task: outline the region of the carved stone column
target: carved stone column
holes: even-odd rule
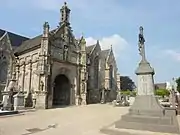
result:
[[[29,68],[30,72],[29,77],[29,92],[31,92],[31,85],[32,79],[31,81],[32,77],[32,60],[30,60],[29,63]]]
[[[32,77],[32,62],[31,58],[28,62],[29,70],[29,87],[27,92],[27,96],[25,98],[25,106],[28,107],[32,107],[33,105],[32,93],[31,88],[31,83],[32,79],[31,81]]]
[[[16,73],[17,85],[19,85],[19,82],[20,70],[19,64],[17,64],[16,67]]]
[[[25,75],[25,69],[26,65],[24,60],[22,63],[22,68],[23,66],[22,70],[23,68],[22,75],[22,90],[24,93],[24,87]]]

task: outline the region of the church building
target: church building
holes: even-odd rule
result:
[[[14,95],[20,91],[24,96],[24,107],[30,107],[41,108],[45,109],[63,105],[83,105],[95,103],[101,103],[110,102],[116,99],[116,95],[120,88],[120,75],[119,75],[112,47],[107,50],[102,50],[99,41],[94,45],[87,45],[84,37],[83,36],[79,39],[75,38],[70,22],[70,10],[65,2],[60,10],[61,14],[61,18],[57,28],[50,30],[50,26],[48,22],[45,22],[42,27],[42,33],[32,38],[22,36],[0,29],[0,84],[1,96],[0,100],[2,100],[4,91],[12,90]],[[12,79],[16,82],[14,86],[10,88],[10,82]]]

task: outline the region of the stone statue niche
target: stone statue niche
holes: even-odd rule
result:
[[[63,60],[67,60],[68,58],[68,46],[66,45],[64,45],[63,56]]]

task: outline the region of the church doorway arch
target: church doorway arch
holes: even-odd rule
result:
[[[70,85],[71,87],[69,79],[65,76],[65,75],[61,74],[57,76],[56,77],[54,81],[53,99],[53,106],[69,105],[70,105],[70,99],[71,91],[70,93],[71,88]]]

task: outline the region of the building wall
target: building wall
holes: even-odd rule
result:
[[[117,68],[116,61],[114,56],[113,51],[111,51],[105,63],[106,63],[105,68],[106,66],[105,73],[105,89],[108,90],[109,90],[107,96],[107,101],[111,101],[116,99],[117,92],[118,88],[117,79]],[[112,66],[112,71],[111,69]],[[112,82],[112,87],[111,85]]]
[[[101,75],[100,71],[101,71],[100,67],[101,55],[100,57],[101,51],[101,49],[99,44],[98,43],[92,51],[90,55],[90,59],[91,63],[89,67],[89,71],[88,86],[88,97],[89,103],[99,103],[100,101],[100,95],[101,79]]]
[[[32,91],[32,92],[34,91],[38,91],[39,89],[39,80],[37,71],[38,69],[38,61],[40,49],[35,49],[37,50],[34,50],[25,54],[19,56],[19,71],[16,71],[16,73],[18,80],[18,88],[19,88],[27,94],[28,93]]]

